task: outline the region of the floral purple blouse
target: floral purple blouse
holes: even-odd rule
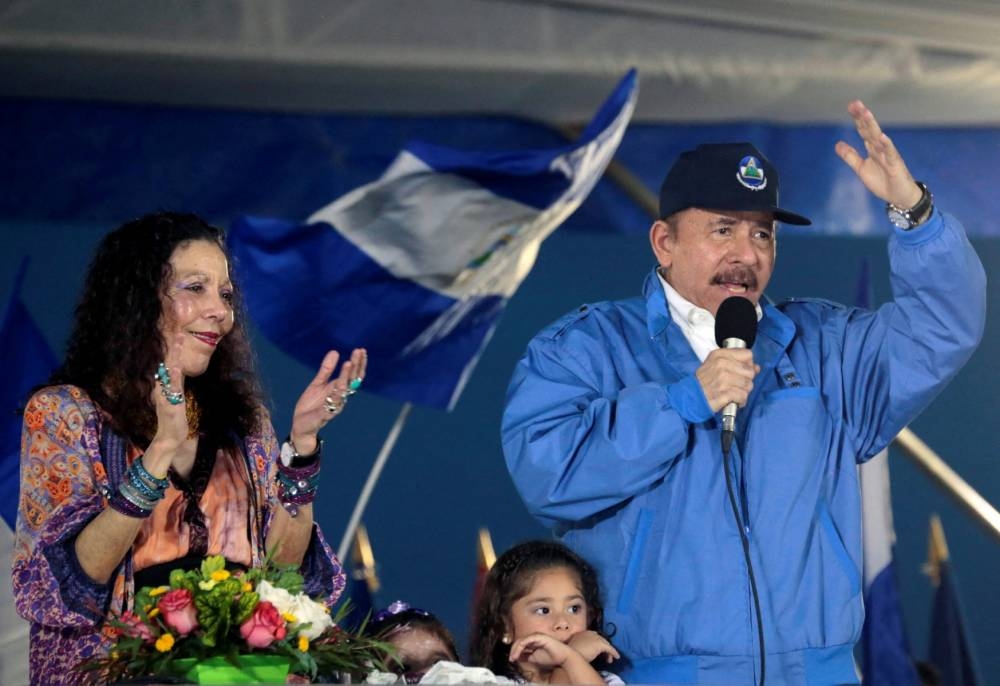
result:
[[[79,662],[105,653],[110,640],[103,632],[105,618],[131,608],[134,589],[132,554],[127,554],[110,583],[97,584],[82,571],[73,549],[77,534],[107,506],[107,499],[128,467],[126,442],[109,430],[103,431],[102,415],[84,391],[71,385],[45,388],[34,395],[25,407],[21,449],[20,499],[14,550],[12,584],[18,613],[31,623],[29,658],[30,679],[33,686],[84,684],[88,675],[72,670]],[[243,451],[253,488],[248,526],[254,566],[263,563],[265,542],[276,497],[276,468],[279,450],[272,426],[265,420],[262,435],[245,438]],[[342,592],[346,581],[341,566],[316,526],[312,539],[301,567],[308,594],[333,604]]]

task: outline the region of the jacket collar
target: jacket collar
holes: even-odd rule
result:
[[[654,267],[649,273],[644,281],[643,294],[646,304],[646,316],[648,333],[652,337],[657,337],[669,326],[673,324],[663,290],[657,275],[657,268]]]
[[[762,366],[774,366],[782,353],[787,349],[795,335],[795,325],[786,315],[765,299],[762,303],[763,316],[758,325],[758,333],[754,348],[755,357]],[[688,350],[693,358],[693,352],[679,328],[672,320],[655,266],[646,277],[643,287],[643,296],[645,300],[647,329],[651,338],[658,337],[672,326],[676,335],[670,335],[671,348],[677,346]]]

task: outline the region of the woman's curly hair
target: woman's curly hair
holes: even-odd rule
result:
[[[208,241],[225,252],[224,232],[193,214],[158,212],[129,221],[102,239],[87,271],[83,292],[75,311],[74,323],[64,362],[49,380],[49,384],[71,384],[81,387],[110,417],[111,428],[144,447],[156,432],[157,419],[151,398],[155,369],[165,356],[166,346],[160,331],[163,293],[172,273],[170,259],[176,249],[192,241]],[[234,286],[234,327],[220,341],[204,374],[185,380],[185,387],[193,392],[201,411],[200,430],[218,441],[228,443],[234,432],[241,437],[259,431],[262,396],[257,380],[252,355],[242,322],[245,318]]]
[[[510,631],[509,618],[513,604],[530,592],[538,573],[559,568],[566,569],[577,575],[588,612],[587,628],[605,637],[610,637],[604,631],[604,614],[596,572],[588,562],[563,544],[549,540],[533,540],[514,546],[499,557],[488,573],[474,616],[470,639],[470,657],[472,665],[484,667],[499,675],[517,679],[516,666],[508,660],[510,647],[501,640]]]

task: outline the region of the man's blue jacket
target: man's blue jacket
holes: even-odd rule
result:
[[[532,340],[512,379],[502,425],[502,440],[509,471],[530,511],[598,569],[608,622],[617,629],[612,640],[624,655],[622,677],[635,684],[755,684],[759,665],[756,621],[739,532],[727,497],[718,417],[712,413],[694,375],[700,362],[670,315],[656,274],[649,274],[643,297],[585,306],[548,327]],[[936,211],[926,224],[910,232],[895,231],[889,246],[894,299],[873,312],[816,300],[796,300],[764,308],[752,354],[761,369],[746,407],[738,414],[732,464],[737,500],[747,528],[762,609],[768,686],[858,683],[851,654],[863,622],[860,500],[856,464],[875,455],[924,408],[970,357],[982,335],[985,318],[985,273],[958,220]]]

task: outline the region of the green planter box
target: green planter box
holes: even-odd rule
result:
[[[252,684],[285,684],[290,666],[288,659],[280,655],[242,655],[238,658],[239,666],[235,666],[224,657],[217,657],[200,660],[189,658],[174,660],[172,664],[178,674],[181,674],[194,683],[205,685]]]

